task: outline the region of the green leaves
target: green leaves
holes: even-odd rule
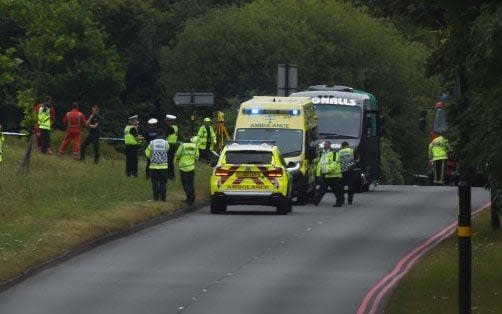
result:
[[[4,1],[0,3],[1,11],[7,12],[6,19],[11,21],[23,35],[11,38],[17,50],[16,57],[23,60],[22,69],[27,87],[31,88],[36,99],[45,94],[50,94],[60,101],[69,102],[79,99],[85,99],[89,101],[102,101],[116,97],[124,88],[124,74],[117,52],[105,45],[105,35],[99,25],[94,21],[91,12],[75,0],[56,0],[48,2],[39,0],[33,1]],[[107,88],[107,94],[103,94],[99,89],[103,87]]]
[[[423,45],[408,42],[396,29],[375,19],[343,2],[312,0],[307,1],[291,0],[266,1],[257,0],[241,8],[223,8],[215,9],[200,18],[190,20],[174,46],[164,48],[161,63],[162,68],[161,81],[167,96],[182,91],[213,91],[221,99],[236,96],[243,98],[253,89],[260,94],[276,94],[276,71],[278,63],[293,63],[298,65],[300,88],[322,83],[348,85],[375,93],[386,115],[390,116],[387,129],[394,148],[403,162],[406,175],[426,166],[424,146],[427,137],[410,127],[410,119],[415,127],[420,109],[433,103],[433,97],[438,93],[437,84],[434,80],[425,78],[423,70],[428,53]]]

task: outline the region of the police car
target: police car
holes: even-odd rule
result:
[[[213,171],[210,181],[210,201],[211,213],[224,213],[229,205],[267,205],[276,206],[277,214],[286,214],[292,211],[292,176],[289,172],[277,146],[272,143],[268,143],[261,141],[234,141],[227,144],[222,151],[217,164]]]

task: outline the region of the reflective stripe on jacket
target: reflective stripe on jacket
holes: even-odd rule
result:
[[[342,171],[345,172],[349,170],[354,164],[354,150],[351,148],[347,147],[339,150],[337,154],[337,160],[341,165]]]
[[[124,139],[125,145],[136,145],[139,143],[136,137],[130,133],[132,128],[136,128],[137,129],[135,126],[131,125],[127,125],[124,130]]]
[[[38,125],[40,129],[52,130],[51,129],[51,124],[50,109],[47,107],[41,106],[38,113]]]
[[[86,124],[86,120],[84,115],[77,109],[72,109],[72,110],[66,113],[63,119],[63,122],[67,128],[67,130],[71,132],[72,131],[80,132],[81,128]]]
[[[168,156],[169,144],[163,139],[156,139],[151,141],[145,150],[145,154],[147,158],[149,158],[150,162],[149,169],[168,169]]]
[[[179,163],[179,167],[180,171],[187,172],[195,170],[195,166],[197,161],[199,157],[199,152],[195,143],[184,143],[179,146],[176,152],[175,158]]]
[[[199,149],[206,149],[207,141],[208,133],[207,135],[206,127],[207,126],[203,125],[199,128],[197,135],[198,139],[198,145]],[[210,134],[209,133],[210,141],[210,145],[209,149],[212,150],[214,149],[214,145],[216,144],[216,135],[212,126],[209,126]]]
[[[329,151],[330,152],[327,152],[325,157],[326,167],[326,173],[324,174],[326,178],[341,178],[342,176],[341,166],[339,162],[336,161],[338,157],[335,157],[333,152]],[[323,175],[322,170],[322,159],[323,161],[322,154],[318,161],[316,167],[316,175],[317,177],[321,177]]]
[[[175,125],[170,126],[173,128],[174,132],[174,133],[168,135],[166,139],[169,144],[172,144],[177,143],[178,139],[178,127]]]
[[[448,152],[450,149],[449,141],[442,136],[439,136],[432,141],[429,146],[429,159],[433,161],[440,160],[447,160],[448,158]]]

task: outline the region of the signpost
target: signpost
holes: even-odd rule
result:
[[[173,96],[173,101],[176,107],[185,108],[189,108],[192,110],[191,121],[191,131],[193,135],[194,133],[195,111],[207,107],[214,107],[214,93],[176,93],[174,97]]]
[[[292,93],[297,91],[298,79],[297,80],[298,72],[297,65],[291,64],[278,64],[277,87],[277,92],[278,96],[288,96]]]

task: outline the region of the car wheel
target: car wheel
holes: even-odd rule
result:
[[[291,198],[287,198],[280,201],[279,205],[278,205],[276,210],[277,214],[285,215],[288,213],[292,212],[292,202]]]
[[[210,212],[213,214],[220,214],[225,213],[226,209],[227,209],[227,205],[220,202],[215,201],[211,200],[210,205]]]

